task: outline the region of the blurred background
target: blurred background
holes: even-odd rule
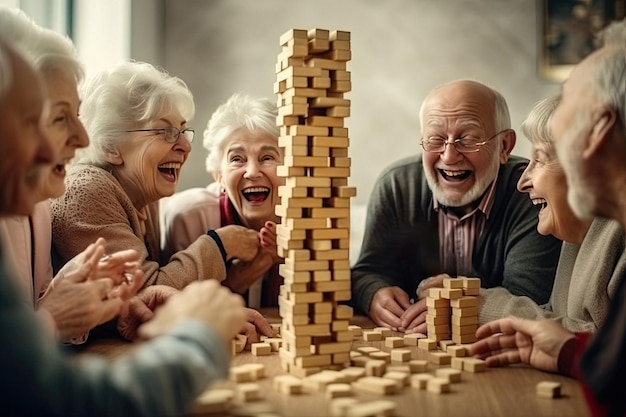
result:
[[[420,152],[418,112],[422,99],[436,85],[459,78],[476,79],[500,91],[508,99],[513,129],[518,129],[526,114],[539,99],[558,92],[566,71],[552,78],[544,67],[547,0],[386,0],[313,0],[0,0],[0,4],[19,7],[41,24],[66,33],[73,38],[89,74],[123,59],[131,58],[159,65],[187,82],[195,97],[198,112],[190,124],[198,132],[191,155],[183,170],[179,189],[205,185],[213,179],[205,172],[202,133],[212,112],[234,92],[272,97],[280,35],[290,29],[320,29],[351,31],[352,60],[347,64],[352,76],[352,91],[345,96],[351,100],[351,116],[345,121],[350,133],[352,166],[350,184],[358,189],[353,201],[353,240],[359,243],[364,209],[376,177],[385,166],[406,155]],[[530,143],[519,135],[513,154],[529,157]],[[608,10],[625,1],[604,0],[601,7]],[[550,0],[566,9],[581,1]],[[590,6],[598,0],[583,1]]]

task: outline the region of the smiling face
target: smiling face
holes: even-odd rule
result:
[[[65,166],[74,156],[77,149],[85,147],[89,144],[88,136],[79,118],[79,112],[80,100],[78,96],[76,81],[72,75],[60,70],[49,70],[44,75],[44,81],[46,85],[50,104],[50,110],[45,124],[47,132],[57,150],[58,158],[44,178],[41,199],[61,197],[65,190],[64,180],[66,173]]]
[[[52,144],[45,132],[43,118],[46,104],[42,82],[31,67],[20,56],[0,45],[0,53],[7,54],[2,59],[11,57],[13,78],[11,86],[4,96],[0,98],[0,177],[2,181],[0,188],[0,211],[3,215],[12,214],[28,215],[38,200],[37,190],[41,187],[41,177],[47,168],[56,158]]]
[[[567,184],[565,174],[556,157],[554,150],[546,143],[538,142],[533,145],[530,163],[523,173],[518,183],[518,190],[528,194],[533,203],[541,207],[538,217],[537,231],[543,235],[552,235],[559,239],[574,243],[580,243],[587,229],[587,224],[577,219],[567,202]]]
[[[118,147],[119,155],[110,155],[111,163],[115,166],[114,173],[130,197],[137,210],[164,197],[172,195],[175,191],[180,177],[180,171],[191,150],[191,145],[182,133],[174,144],[166,141],[162,132],[156,130],[150,131],[123,133],[129,137]],[[186,128],[186,122],[179,113],[172,113],[161,117],[145,126],[137,128],[146,129],[157,129],[174,126],[181,130]]]
[[[423,152],[423,162],[426,178],[436,200],[443,205],[453,207],[462,207],[470,205],[479,199],[496,176],[501,162],[505,162],[509,154],[504,151],[501,141],[502,134],[491,140],[477,152],[469,153],[459,153],[453,145],[448,144],[443,152]],[[448,141],[452,141],[458,138],[472,138],[484,140],[496,133],[494,114],[495,98],[492,92],[486,87],[476,83],[458,82],[440,88],[428,98],[423,111],[423,138],[441,138]]]
[[[278,192],[278,187],[284,184],[284,179],[277,176],[277,166],[282,163],[282,155],[278,146],[276,138],[265,133],[251,132],[244,128],[236,130],[225,142],[220,172],[213,173],[216,181],[220,183],[225,190],[243,222],[249,227],[259,230],[266,220],[271,220],[278,223],[278,218],[275,214],[275,205],[279,203]]]

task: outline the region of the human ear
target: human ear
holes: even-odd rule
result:
[[[107,162],[113,165],[117,165],[118,166],[123,165],[124,161],[124,160],[120,152],[116,149],[108,149],[110,150],[106,150],[106,156],[105,158]]]
[[[592,157],[612,134],[612,129],[615,127],[617,119],[614,109],[610,107],[605,107],[602,112],[598,120],[594,125],[589,135],[588,140],[586,140],[582,155],[584,159],[588,159]]]
[[[505,164],[508,160],[511,153],[516,143],[516,134],[513,129],[509,129],[502,135],[504,136],[502,140],[502,145],[499,158],[500,160],[500,164]]]

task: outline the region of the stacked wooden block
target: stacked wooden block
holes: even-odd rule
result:
[[[473,278],[459,277],[457,278],[445,278],[443,282],[443,288],[430,289],[427,299],[427,316],[426,316],[428,339],[434,341],[452,340],[453,344],[461,344],[472,343],[476,341],[475,335],[478,325],[478,298],[480,287],[480,278]]]
[[[348,324],[352,314],[352,308],[338,304],[351,298],[349,250],[350,222],[350,197],[356,196],[356,188],[348,186],[350,167],[348,130],[343,123],[350,114],[350,101],[343,96],[351,89],[350,73],[346,69],[351,56],[349,32],[318,29],[291,29],[280,37],[281,49],[276,67],[277,77],[275,92],[278,96],[278,111],[277,124],[280,128],[279,144],[284,150],[284,162],[277,170],[279,176],[285,177],[285,185],[278,190],[282,201],[276,208],[276,214],[282,218],[277,228],[278,254],[285,259],[279,270],[284,281],[279,298],[282,344],[279,352],[283,368],[290,373],[302,377],[318,372],[322,369],[348,363],[352,337]]]

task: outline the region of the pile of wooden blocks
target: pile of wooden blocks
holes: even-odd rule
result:
[[[282,345],[279,352],[284,370],[296,376],[303,377],[333,366],[342,366],[348,363],[352,337],[347,325],[352,316],[352,308],[338,304],[351,298],[349,250],[350,224],[350,198],[356,195],[356,188],[348,186],[351,162],[348,155],[349,139],[344,119],[350,115],[350,102],[343,95],[351,90],[350,74],[347,70],[347,63],[351,58],[349,32],[320,29],[291,29],[280,37],[281,50],[276,67],[277,77],[275,92],[278,96],[278,113],[277,124],[280,128],[279,146],[284,149],[284,162],[277,169],[278,176],[285,177],[285,185],[279,188],[280,204],[275,209],[282,222],[277,227],[278,254],[286,260],[278,269],[284,280],[279,299]]]

